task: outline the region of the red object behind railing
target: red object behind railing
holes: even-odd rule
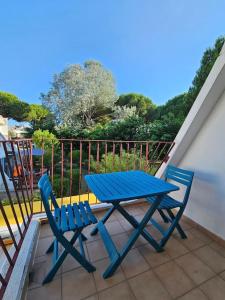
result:
[[[2,254],[8,267],[3,269],[7,271],[0,270],[0,299],[3,294],[5,289],[23,241],[33,213],[44,212],[41,201],[34,203],[38,196],[37,183],[42,174],[47,172],[50,176],[54,191],[62,206],[67,201],[70,203],[81,200],[83,194],[91,204],[97,204],[97,199],[92,196],[84,180],[84,175],[92,173],[104,173],[116,171],[123,171],[139,169],[154,175],[163,162],[168,159],[169,153],[174,144],[173,142],[155,141],[125,141],[103,140],[90,140],[62,139],[56,144],[49,146],[49,142],[42,141],[40,148],[42,149],[41,156],[34,156],[34,146],[31,139],[0,141],[0,189],[5,190],[0,192],[0,217],[4,224],[12,243],[10,247],[5,245],[2,237],[0,234],[0,247]],[[13,223],[8,217],[9,208],[13,219]],[[64,197],[69,197],[66,201]]]

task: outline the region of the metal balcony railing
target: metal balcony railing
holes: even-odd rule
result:
[[[44,140],[40,143],[39,148],[34,145],[31,139],[0,141],[0,246],[2,265],[0,272],[0,299],[3,294],[8,282],[31,219],[33,214],[44,212],[44,210],[37,187],[37,183],[42,174],[48,173],[51,178],[52,185],[59,205],[76,202],[83,200],[88,200],[90,204],[98,204],[98,200],[91,192],[88,188],[84,180],[84,175],[92,173],[104,173],[117,171],[138,170],[142,170],[154,175],[163,162],[168,159],[170,151],[174,145],[174,142],[158,141],[126,141],[61,139],[53,144]]]

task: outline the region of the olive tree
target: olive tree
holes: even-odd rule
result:
[[[111,73],[102,66],[99,62],[93,61],[86,61],[83,66],[78,64],[71,65],[60,73],[55,75],[49,92],[41,95],[43,104],[52,111],[55,115],[59,124],[65,124],[69,126],[81,123],[85,126],[88,126],[94,124],[96,119],[99,118],[99,110],[104,114],[113,108],[117,98],[115,86],[115,82]]]

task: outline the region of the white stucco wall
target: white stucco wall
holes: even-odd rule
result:
[[[221,237],[225,240],[225,44],[192,107],[175,139],[175,145],[171,151],[169,160],[161,166],[156,175],[158,177],[162,177],[168,164],[172,164],[182,168],[193,170],[195,174],[189,201],[185,213],[189,217],[210,231]]]
[[[195,171],[195,176],[189,201],[185,213],[189,217],[217,235],[225,239],[225,90],[213,110],[204,123],[202,127],[181,160],[178,164],[179,167],[187,169],[191,169]]]

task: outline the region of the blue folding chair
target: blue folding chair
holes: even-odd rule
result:
[[[171,223],[168,229],[165,231],[159,223],[152,218],[151,221],[152,225],[160,231],[163,237],[160,242],[160,247],[164,247],[174,230],[177,229],[182,239],[188,238],[187,237],[179,223],[188,201],[191,189],[194,173],[194,172],[182,169],[169,165],[166,170],[165,175],[165,181],[173,181],[178,183],[185,187],[184,197],[182,201],[178,201],[168,195],[164,196],[157,210],[165,223]],[[152,205],[156,200],[155,196],[147,199]],[[178,209],[178,212],[174,216],[173,209]]]
[[[72,205],[63,206],[59,208],[52,190],[52,186],[51,185],[47,173],[41,177],[38,183],[38,187],[40,188],[41,196],[48,219],[51,228],[56,239],[52,243],[46,253],[53,252],[53,265],[51,269],[43,281],[43,284],[50,282],[65,259],[68,254],[72,255],[88,272],[92,272],[97,269],[86,259],[84,250],[83,243],[87,238],[82,234],[82,230],[88,225],[97,223],[97,219],[93,214],[89,205],[87,201],[76,203]],[[72,231],[75,233],[69,241],[64,235],[64,232]],[[80,252],[73,246],[77,239],[79,239],[80,248]],[[58,242],[64,247],[64,251],[59,256],[58,246]],[[49,203],[49,197],[54,207],[54,215],[52,214]]]

